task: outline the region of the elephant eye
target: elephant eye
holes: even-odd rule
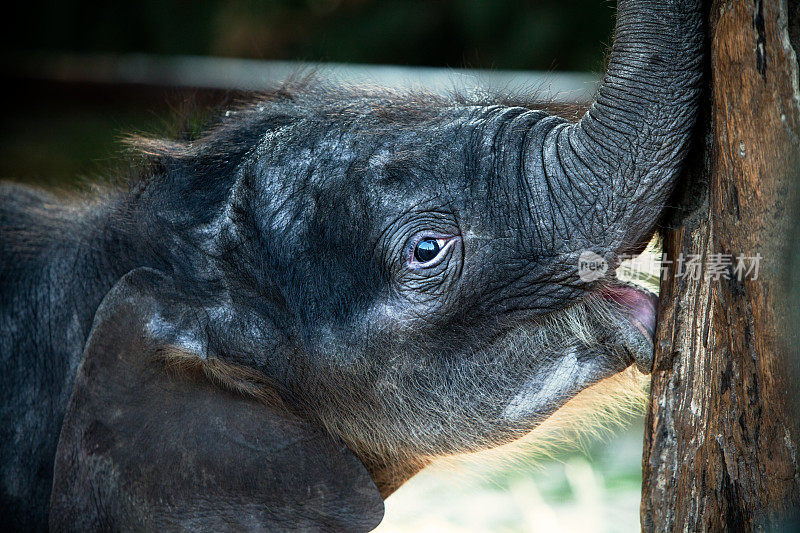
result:
[[[439,238],[426,236],[419,240],[414,246],[413,252],[410,261],[412,267],[417,268],[430,268],[438,265],[446,256],[448,251],[452,246],[454,238]]]
[[[426,263],[432,261],[440,252],[441,248],[437,239],[429,238],[421,240],[416,246],[414,253],[414,258],[420,263]]]

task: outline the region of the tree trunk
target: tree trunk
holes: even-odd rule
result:
[[[800,194],[800,100],[796,54],[800,32],[800,0],[712,0],[708,16],[708,88],[699,139],[677,202],[682,208],[663,237],[666,270],[662,276],[660,313],[643,456],[642,528],[646,531],[717,531],[788,530],[800,503],[800,410],[798,406],[798,307],[800,292],[789,280],[800,278],[800,264],[789,243],[800,244]],[[736,269],[758,265],[758,273]],[[699,275],[693,264],[703,265]]]

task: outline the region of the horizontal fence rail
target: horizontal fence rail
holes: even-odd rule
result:
[[[320,78],[342,83],[390,87],[400,89],[425,89],[434,92],[488,90],[497,90],[515,94],[536,92],[541,99],[559,103],[583,103],[590,100],[597,88],[599,77],[588,73],[564,72],[499,71],[380,65],[278,61],[192,56],[156,56],[136,55],[96,55],[18,56],[3,59],[4,72],[12,78],[43,82],[121,86],[130,85],[208,90],[255,91],[273,88],[294,76],[314,73]]]

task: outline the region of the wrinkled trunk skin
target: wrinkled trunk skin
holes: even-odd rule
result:
[[[547,196],[566,213],[560,215],[563,220],[586,220],[585,227],[579,228],[578,236],[603,254],[623,254],[638,249],[648,240],[670,194],[685,157],[696,119],[701,86],[703,41],[701,0],[619,0],[616,33],[608,70],[594,104],[577,124],[552,124],[545,126],[543,148],[533,143],[525,161],[526,175],[537,196]],[[551,222],[558,227],[559,215]]]
[[[797,300],[791,303],[791,256],[798,253],[789,243],[791,235],[797,235],[800,150],[800,98],[796,52],[789,37],[797,35],[798,0],[713,0],[708,17],[710,68],[703,139],[699,141],[679,202],[684,208],[664,238],[665,260],[676,261],[680,255],[702,254],[706,265],[710,253],[762,255],[758,280],[714,279],[703,274],[698,280],[678,276],[674,263],[662,281],[662,296],[643,457],[642,530],[647,531],[793,531],[799,525],[791,514],[800,508],[800,440],[797,367],[798,345]]]

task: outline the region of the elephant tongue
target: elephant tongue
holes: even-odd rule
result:
[[[621,284],[607,287],[601,290],[601,294],[604,298],[617,304],[630,321],[646,339],[652,344],[656,326],[658,297],[654,294],[634,286]],[[650,373],[652,365],[652,349],[647,354],[639,353],[636,358],[636,364],[642,372]]]

